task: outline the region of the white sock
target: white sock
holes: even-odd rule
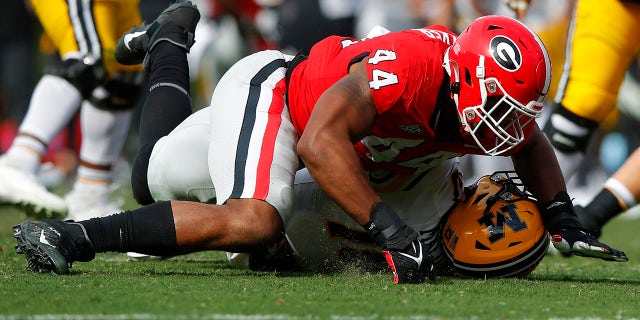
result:
[[[105,203],[109,201],[111,193],[111,174],[110,170],[102,170],[90,168],[80,165],[78,169],[78,174],[72,189],[67,195],[66,199],[79,199],[75,197],[80,197],[80,199],[93,199],[92,202],[96,201],[101,203]]]
[[[58,133],[67,125],[78,109],[81,98],[78,90],[72,85],[61,77],[50,75],[44,75],[34,89],[27,113],[19,128],[19,133],[26,133],[15,138],[3,159],[4,163],[33,174],[38,172],[42,155],[46,152],[49,144]]]
[[[28,111],[20,126],[19,131],[35,136],[47,145],[51,142],[56,135],[69,123],[78,110],[81,102],[81,97],[79,91],[71,84],[62,78],[57,76],[49,75],[44,75],[37,84],[32,95]]]
[[[129,130],[132,115],[132,111],[123,111],[115,112],[102,110],[97,108],[87,101],[83,101],[80,117],[83,143],[80,150],[80,158],[84,161],[98,165],[113,165],[119,158]]]
[[[110,185],[112,178],[112,170],[110,169],[107,170],[91,168],[81,164],[78,168],[77,172],[77,176],[76,180],[83,184],[92,185]]]
[[[12,143],[11,147],[7,151],[7,152],[3,157],[3,164],[11,166],[28,173],[35,174],[37,173],[40,167],[41,157],[46,151],[46,146],[36,139],[28,136],[17,136]]]

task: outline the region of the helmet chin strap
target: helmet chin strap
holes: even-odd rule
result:
[[[460,82],[452,82],[450,86],[450,90],[452,94],[459,95],[460,89]]]
[[[450,85],[450,90],[451,96],[454,101],[456,108],[458,108],[458,99],[460,91],[460,78],[459,71],[456,65],[452,65],[449,57],[449,53],[452,47],[449,47],[445,52],[443,59],[443,66],[445,70],[449,76],[453,81]],[[466,122],[463,118],[458,112],[459,117],[461,120],[464,127],[467,132],[466,126]]]

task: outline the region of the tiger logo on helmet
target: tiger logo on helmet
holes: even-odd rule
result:
[[[537,207],[536,202],[524,188],[522,183],[512,171],[501,171],[481,178],[475,183],[465,189],[461,200],[457,202],[443,219],[441,237],[445,252],[452,262],[452,272],[456,275],[475,278],[524,277],[533,271],[545,255],[549,244],[549,237],[543,223],[541,214]]]

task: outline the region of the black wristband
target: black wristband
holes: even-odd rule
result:
[[[557,230],[564,229],[583,229],[581,224],[579,221],[574,209],[571,198],[566,192],[562,191],[557,193],[552,201],[543,204],[541,208],[543,221],[547,230],[551,233]]]
[[[383,248],[400,250],[406,248],[414,240],[418,237],[418,233],[409,226],[402,220],[391,206],[383,202],[380,202],[373,205],[370,211],[370,221],[363,226],[373,238],[376,243]]]

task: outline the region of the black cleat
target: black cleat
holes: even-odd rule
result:
[[[126,32],[118,41],[115,51],[115,55],[118,62],[125,65],[135,65],[145,62],[147,54],[158,42],[167,41],[185,49],[188,53],[195,41],[194,37],[196,26],[200,18],[200,14],[196,6],[189,1],[178,0],[162,12],[155,21],[149,24],[141,26],[137,26]]]
[[[65,222],[58,220],[44,220],[40,221],[25,221],[13,227],[14,237],[17,241],[15,248],[17,253],[24,254],[27,260],[27,270],[38,273],[68,274],[72,262],[77,261],[91,261],[95,256],[95,251],[92,244],[89,239],[84,228],[81,224],[72,222]]]
[[[427,277],[431,280],[435,280],[435,269],[430,252],[429,246],[423,243],[419,240],[414,240],[408,247],[401,251],[395,250],[383,250],[386,260],[394,275],[394,281],[396,284],[413,283],[423,283]]]

